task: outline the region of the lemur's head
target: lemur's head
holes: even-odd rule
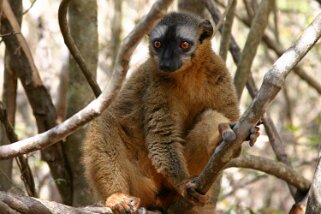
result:
[[[150,54],[158,64],[161,71],[166,72],[174,72],[180,69],[185,63],[193,58],[198,47],[204,43],[204,40],[210,39],[213,33],[213,27],[209,21],[193,15],[185,13],[178,13],[174,12],[167,15],[160,21],[150,34],[149,40],[150,44],[149,43]]]

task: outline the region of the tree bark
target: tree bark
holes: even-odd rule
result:
[[[321,159],[319,159],[318,164],[316,169],[309,194],[306,211],[306,214],[314,214],[321,213]],[[321,157],[321,152],[319,152],[319,158]]]
[[[111,208],[103,207],[81,207],[77,208],[54,202],[45,200],[38,199],[30,197],[21,196],[13,194],[0,191],[0,213],[3,214],[112,214]]]
[[[69,26],[71,35],[83,58],[85,58],[92,77],[95,79],[96,75],[98,56],[98,42],[97,19],[97,4],[96,0],[79,0],[77,1],[71,1],[69,8]],[[82,127],[67,138],[63,146],[67,155],[68,162],[70,163],[72,175],[73,197],[73,205],[78,206],[90,204],[93,200],[93,198],[89,197],[90,191],[83,174],[84,171],[81,159],[81,150],[84,137],[85,139],[86,127]],[[73,115],[95,98],[94,97],[91,89],[86,79],[80,69],[76,61],[70,56],[69,65],[69,73],[67,114],[67,118]]]
[[[201,2],[198,0],[178,0],[178,7],[180,11],[186,11],[190,13],[193,13],[199,16],[204,17],[205,7],[205,5]]]

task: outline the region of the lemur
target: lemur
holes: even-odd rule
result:
[[[149,57],[130,77],[121,89],[119,94],[103,114],[92,123],[87,135],[83,149],[85,173],[91,186],[112,210],[117,213],[128,213],[137,211],[139,205],[151,210],[159,210],[163,212],[178,213],[187,213],[181,210],[171,209],[180,197],[184,197],[189,201],[196,203],[201,202],[211,195],[211,191],[205,195],[198,193],[193,187],[192,178],[198,176],[222,138],[218,130],[218,125],[222,123],[231,123],[237,121],[239,117],[239,106],[236,92],[230,74],[221,58],[214,53],[211,46],[211,37],[213,33],[213,27],[209,21],[190,14],[173,12],[165,16],[149,34]],[[196,206],[191,213],[214,213],[209,204],[205,206]]]

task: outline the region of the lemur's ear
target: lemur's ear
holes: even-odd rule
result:
[[[201,35],[199,39],[202,44],[203,40],[211,37],[213,33],[213,29],[212,25],[209,20],[206,20],[202,21],[199,25],[199,26],[201,30]]]

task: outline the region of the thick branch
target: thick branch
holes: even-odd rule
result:
[[[268,113],[269,112],[265,112],[261,118],[263,122],[264,126],[264,127],[269,138],[269,141],[278,161],[280,161],[288,166],[292,168],[291,162],[288,158],[287,153],[286,155],[284,144],[274,124]],[[257,88],[254,82],[253,76],[251,75],[250,75],[247,83],[247,87],[250,94],[253,99],[256,96],[257,92]],[[288,187],[292,196],[295,200],[295,201],[299,201],[303,198],[300,198],[302,194],[296,194],[296,190],[293,186],[288,183]]]
[[[267,112],[265,112],[262,117],[263,124],[268,136],[269,136],[270,143],[274,152],[275,153],[278,160],[284,163],[289,166],[291,166],[291,164],[289,160],[285,151],[284,144],[272,120]],[[253,78],[251,74],[248,80],[247,87],[252,98],[254,98],[256,95],[258,91]]]
[[[0,213],[17,214],[21,213],[26,214],[63,214],[61,213],[68,214],[111,214],[112,212],[110,208],[104,207],[80,207],[78,208],[72,207],[62,204],[56,202],[38,199],[30,197],[20,196],[13,194],[0,191]]]
[[[240,60],[238,64],[234,79],[234,82],[239,99],[240,99],[244,88],[248,79],[253,61],[255,56],[266,27],[268,23],[268,17],[273,5],[273,1],[267,0],[263,0],[260,5],[256,13],[253,21],[245,44],[241,56]]]
[[[258,170],[274,176],[283,180],[290,184],[291,184],[299,189],[303,192],[307,192],[308,191],[310,186],[310,182],[297,172],[295,170],[283,163],[274,161],[269,159],[252,155],[244,155],[240,157],[239,157],[228,162],[225,168],[236,167],[242,168],[246,168]]]
[[[45,132],[24,140],[19,141],[13,144],[2,146],[0,148],[0,159],[5,159],[37,150],[42,149],[53,144],[58,141],[68,136],[80,127],[101,114],[110,104],[119,91],[119,90],[126,75],[130,58],[135,48],[143,36],[152,29],[160,18],[165,15],[166,10],[173,0],[157,0],[152,7],[150,11],[124,40],[120,48],[111,80],[101,95],[76,114],[62,123]]]
[[[70,52],[73,57],[78,64],[87,80],[95,95],[97,97],[101,94],[101,90],[96,81],[85,60],[82,56],[72,37],[68,26],[67,15],[68,8],[70,1],[71,0],[62,0],[62,1],[59,8],[58,14],[59,24],[64,40],[64,41]]]
[[[242,116],[239,121],[235,126],[233,130],[235,131],[237,137],[234,142],[222,142],[213,155],[197,181],[196,181],[199,186],[199,191],[205,193],[222,170],[227,163],[233,158],[233,154],[238,151],[243,141],[248,136],[248,130],[256,124],[259,120],[268,106],[275,97],[282,87],[286,77],[291,70],[304,56],[312,47],[321,36],[321,15],[318,15],[313,22],[304,32],[295,45],[287,50],[274,64],[264,77],[263,83],[257,95],[247,110]]]

